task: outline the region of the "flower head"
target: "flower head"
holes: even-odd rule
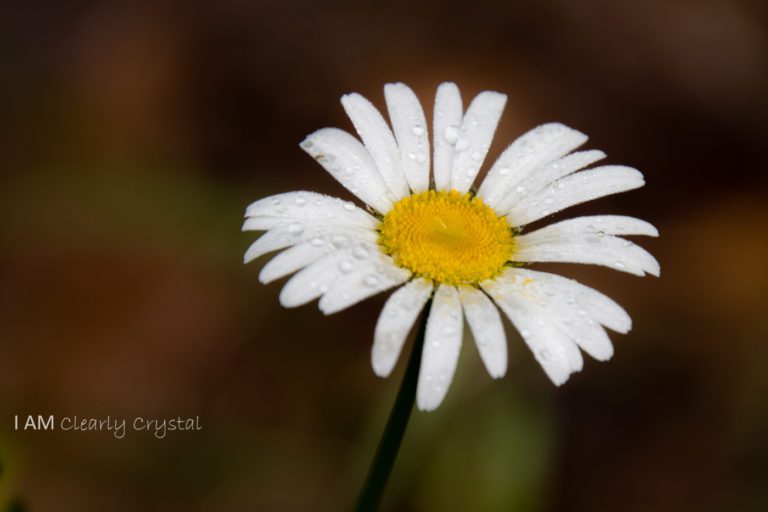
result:
[[[371,358],[375,374],[386,377],[392,371],[409,331],[428,299],[434,300],[427,325],[417,392],[418,407],[428,411],[441,404],[455,371],[466,318],[484,364],[492,378],[504,376],[507,366],[506,340],[499,309],[510,319],[550,379],[559,386],[583,366],[581,350],[598,360],[609,360],[614,350],[604,328],[625,333],[632,327],[628,314],[610,298],[571,279],[522,267],[533,262],[570,262],[603,265],[636,275],[659,274],[659,265],[648,252],[618,235],[659,235],[651,224],[631,217],[608,215],[573,218],[523,234],[524,226],[572,205],[643,186],[642,173],[629,167],[610,165],[584,169],[606,156],[597,150],[573,152],[588,139],[584,134],[557,123],[539,126],[514,141],[491,167],[477,191],[471,190],[490,145],[507,96],[494,92],[481,92],[464,112],[458,87],[448,82],[439,86],[435,102],[432,163],[426,120],[417,96],[404,84],[387,84],[384,91],[392,129],[374,105],[358,94],[342,96],[342,103],[361,140],[342,130],[328,127],[312,133],[300,145],[368,208],[363,209],[350,202],[311,192],[291,192],[262,199],[248,206],[243,229],[267,231],[245,253],[246,263],[271,251],[282,250],[261,270],[260,279],[266,283],[296,272],[280,293],[281,304],[291,308],[319,298],[319,309],[330,315],[379,292],[401,285],[387,300],[376,325]]]

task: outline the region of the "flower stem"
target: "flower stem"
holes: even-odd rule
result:
[[[427,322],[431,306],[431,299],[426,304],[401,385],[370,469],[355,508],[355,512],[371,512],[377,510],[401,444],[415,400],[418,377]]]

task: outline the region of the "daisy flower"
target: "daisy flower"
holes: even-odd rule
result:
[[[442,83],[436,91],[431,147],[425,114],[414,92],[402,83],[385,85],[384,92],[391,126],[370,102],[355,92],[340,99],[360,138],[337,128],[323,128],[309,135],[300,146],[340,183],[366,205],[364,209],[351,202],[308,191],[288,192],[256,201],[247,208],[243,230],[267,231],[246,250],[245,263],[273,251],[282,251],[264,266],[259,277],[264,284],[294,273],[279,295],[282,306],[297,307],[319,298],[319,308],[326,314],[333,314],[375,294],[400,286],[387,300],[375,327],[371,365],[378,376],[390,375],[409,332],[424,306],[431,300],[416,392],[419,409],[432,411],[442,402],[456,369],[466,319],[485,367],[493,379],[504,375],[507,368],[507,345],[500,311],[508,317],[552,382],[559,386],[583,367],[582,351],[601,362],[611,357],[614,351],[605,328],[625,334],[631,327],[630,317],[616,302],[599,292],[570,279],[525,267],[533,262],[568,262],[601,265],[639,276],[659,274],[659,265],[652,255],[620,235],[659,235],[650,223],[631,217],[611,215],[577,217],[524,233],[525,226],[572,205],[644,186],[643,176],[638,170],[617,164],[586,168],[605,157],[601,150],[574,151],[588,140],[585,134],[558,123],[541,125],[518,138],[501,154],[477,189],[472,187],[488,151],[507,97],[497,92],[482,91],[464,111],[459,90],[454,83]]]

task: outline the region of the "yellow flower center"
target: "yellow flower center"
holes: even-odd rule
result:
[[[396,264],[434,282],[453,285],[477,283],[498,275],[512,256],[515,244],[512,231],[506,220],[500,217],[479,198],[453,190],[449,192],[431,190],[406,197],[396,203],[391,211],[383,217],[378,242],[386,254],[392,256]]]

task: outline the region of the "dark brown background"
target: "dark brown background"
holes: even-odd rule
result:
[[[767,165],[768,18],[762,1],[590,1],[349,4],[311,1],[176,3],[17,1],[0,6],[0,209],[0,508],[35,511],[331,511],[348,509],[360,485],[400,379],[402,364],[388,381],[375,378],[368,363],[373,326],[384,295],[326,319],[313,305],[286,311],[276,301],[281,283],[262,287],[256,278],[263,260],[244,268],[240,260],[253,235],[239,232],[243,208],[264,195],[301,188],[341,195],[346,193],[297,147],[303,136],[322,126],[350,127],[337,100],[342,93],[357,91],[383,106],[382,85],[402,80],[417,90],[430,117],[434,90],[443,79],[458,82],[466,100],[484,88],[506,92],[510,98],[490,158],[529,127],[556,119],[591,135],[588,147],[606,150],[610,162],[632,165],[646,173],[646,188],[569,210],[558,217],[593,212],[635,214],[660,227],[661,239],[641,241],[662,263],[662,277],[641,279],[597,267],[550,266],[612,295],[632,313],[636,328],[627,336],[615,335],[617,354],[607,365],[591,362],[562,389],[552,387],[515,332],[510,332],[510,371],[502,381],[490,381],[469,341],[447,400],[434,414],[415,413],[385,503],[386,510],[503,511],[756,511],[768,509],[768,242]],[[157,440],[142,432],[117,441],[108,433],[12,432],[12,416],[27,413],[129,418],[200,415],[204,430]]]

